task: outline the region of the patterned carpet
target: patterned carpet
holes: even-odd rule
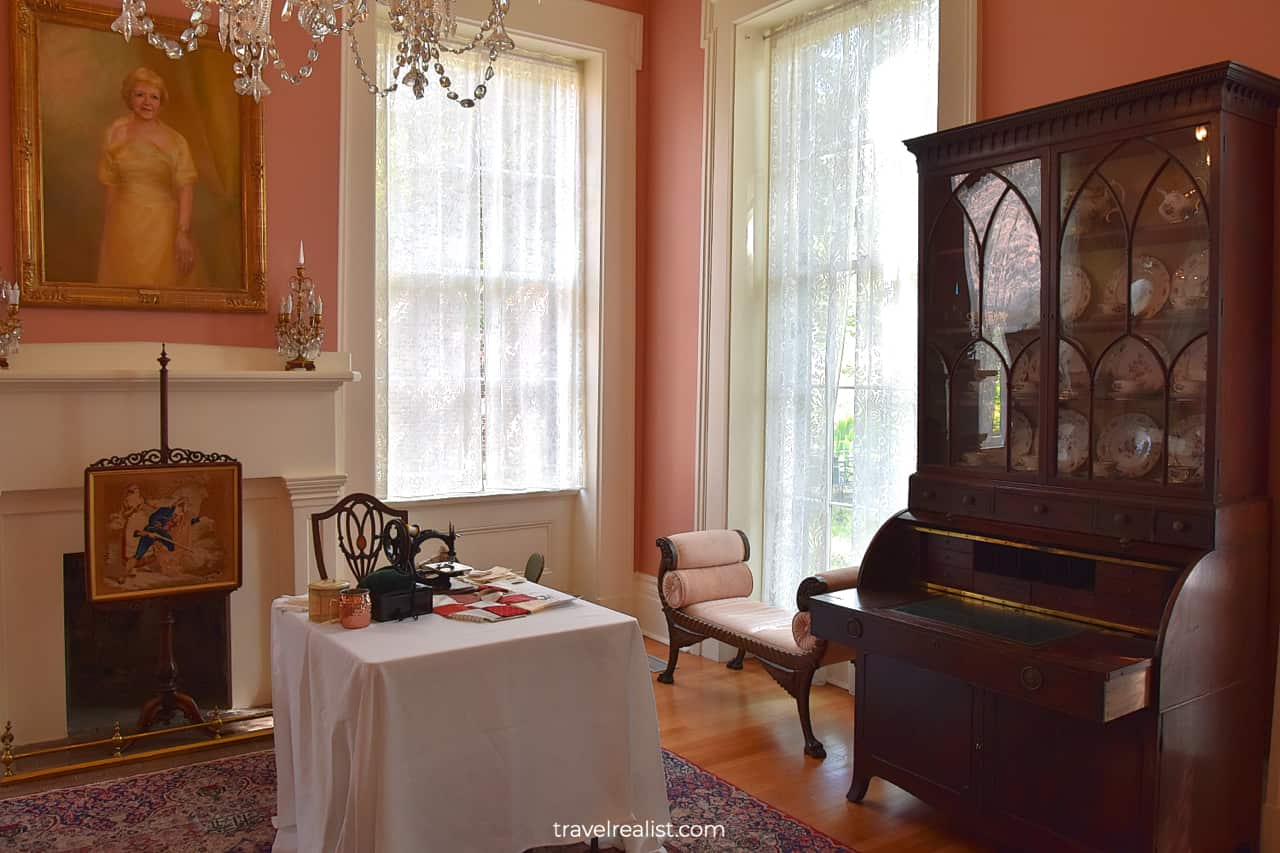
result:
[[[17,853],[45,853],[49,851],[91,851],[95,853],[159,853],[166,850],[187,853],[269,853],[274,835],[275,777],[274,752],[267,750],[109,782],[0,801],[0,849]],[[673,853],[726,853],[733,850],[760,853],[824,853],[849,849],[669,751],[663,754],[673,824],[684,825],[716,823],[726,825],[725,837],[715,840],[682,840],[666,848]]]

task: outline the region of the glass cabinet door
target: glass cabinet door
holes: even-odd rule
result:
[[[1198,125],[1141,138],[1064,153],[1060,159],[1060,214],[1057,441],[1056,471],[1059,477],[1132,481],[1202,488],[1205,476],[1205,427],[1211,270],[1210,229],[1211,127]]]
[[[921,460],[926,465],[947,465],[986,472],[1037,471],[1040,433],[1038,397],[1041,380],[1041,163],[1035,159],[938,179],[925,195],[938,209],[927,241],[923,309]]]

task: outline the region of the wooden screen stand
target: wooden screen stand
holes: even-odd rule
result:
[[[169,606],[162,621],[161,636],[161,663],[157,674],[160,684],[159,692],[142,706],[138,724],[138,731],[145,731],[157,722],[167,722],[176,711],[181,711],[192,725],[205,721],[195,701],[189,695],[179,692],[177,688],[178,669],[173,649],[173,627],[175,623],[173,608]]]
[[[173,629],[175,622],[173,607],[169,605],[162,620],[160,666],[157,675],[159,682],[159,692],[143,705],[138,722],[138,731],[146,731],[157,722],[167,722],[179,709],[193,725],[205,721],[195,701],[189,696],[176,690],[178,670],[173,647]],[[160,448],[162,464],[170,462],[170,449],[168,435],[167,365],[170,361],[162,343],[162,353],[158,360],[160,364]]]

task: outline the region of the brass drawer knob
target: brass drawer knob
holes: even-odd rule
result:
[[[1180,519],[1174,521],[1172,524],[1172,530],[1177,533],[1187,532],[1188,526],[1186,522]]]
[[[1019,680],[1023,688],[1032,692],[1038,691],[1043,685],[1043,674],[1038,668],[1032,665],[1027,665],[1022,668],[1019,675]]]
[[[1045,515],[1048,511],[1048,507],[1046,504],[1037,502],[1032,505],[1032,511],[1038,515]]]
[[[921,493],[922,499],[927,500],[932,500],[936,495],[935,491],[931,489],[924,489]]]
[[[962,504],[966,506],[972,506],[976,503],[976,499],[973,495],[967,494],[961,497]]]
[[[847,624],[847,632],[849,636],[855,639],[860,638],[863,633],[863,626],[860,620],[856,618],[851,618]]]
[[[1113,523],[1118,526],[1126,525],[1130,523],[1131,519],[1128,513],[1120,512],[1113,515]]]

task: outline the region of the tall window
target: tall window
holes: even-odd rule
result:
[[[378,326],[377,333],[378,477],[380,489],[392,500],[581,487],[583,472],[583,242],[581,71],[575,63],[507,55],[479,107],[464,110],[435,90],[419,101],[403,90],[380,102],[378,120]],[[487,57],[477,52],[450,61],[454,79],[481,81]],[[385,28],[380,33],[380,66],[394,66],[396,45]]]
[[[866,0],[775,31],[770,37],[771,70],[765,447],[764,581],[766,601],[792,603],[798,583],[807,574],[858,563],[880,523],[906,505],[906,485],[915,462],[917,206],[916,164],[901,141],[937,128],[938,0]]]

